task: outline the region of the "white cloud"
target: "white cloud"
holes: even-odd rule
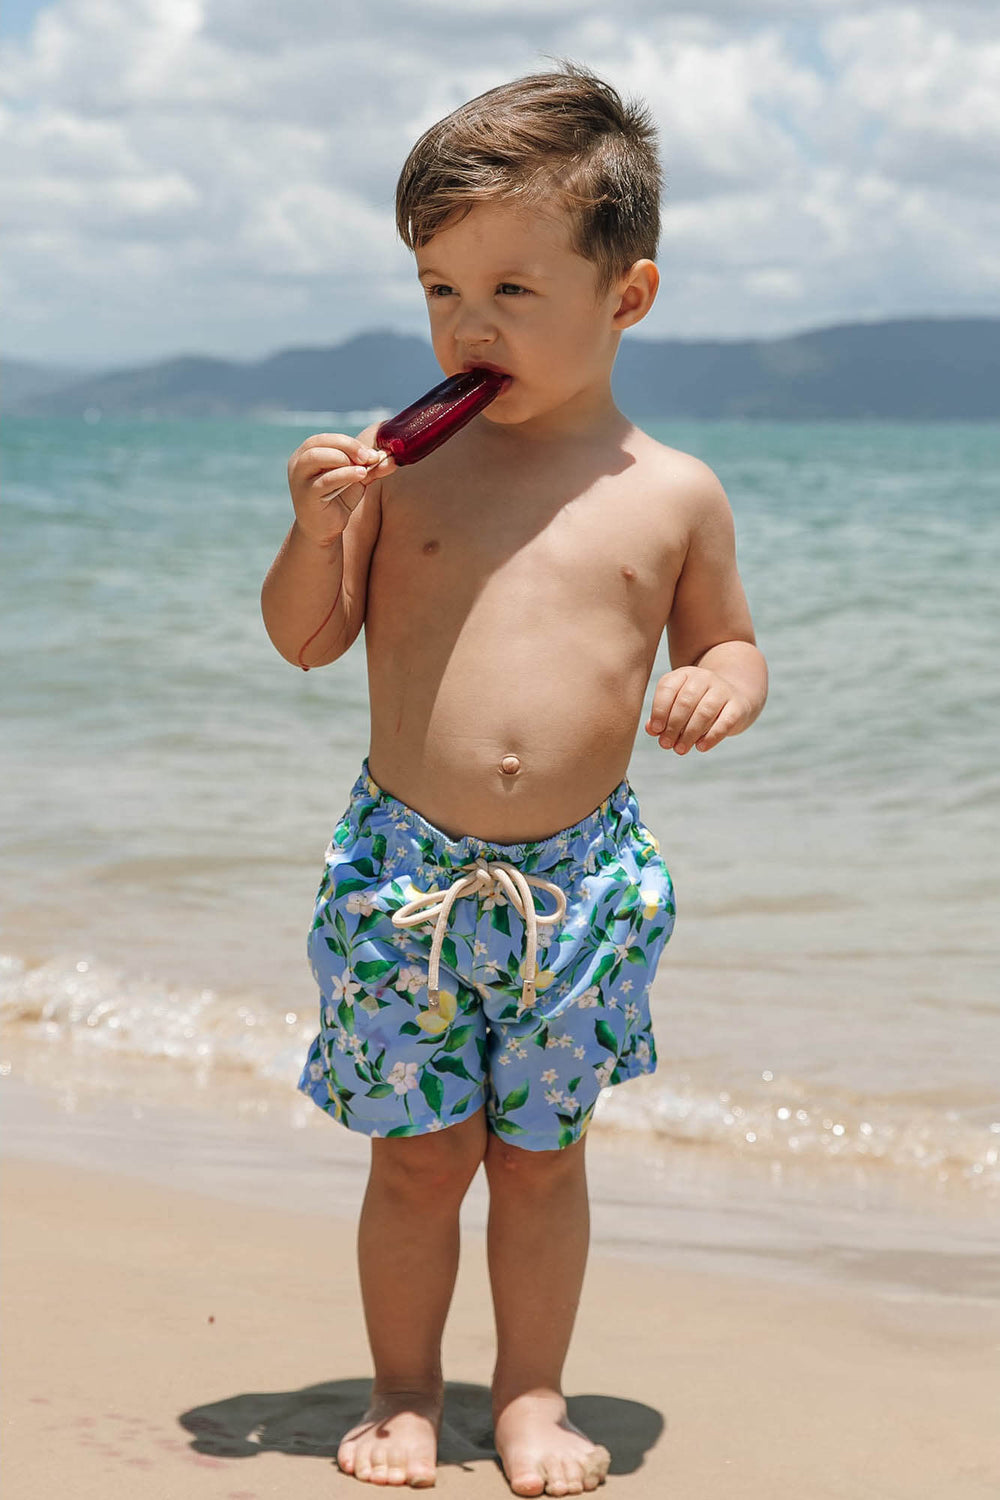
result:
[[[993,187],[1000,134],[1000,47],[987,3],[870,6],[858,0],[823,0],[804,18],[801,4],[731,0],[665,11],[662,0],[622,0],[612,11],[595,0],[466,4],[466,0],[288,0],[280,8],[255,0],[52,0],[29,35],[3,50],[6,236],[7,346],[21,356],[111,363],[193,349],[247,356],[289,344],[330,342],[367,326],[423,330],[423,304],[393,225],[393,185],[407,150],[421,130],[465,99],[507,78],[547,67],[546,54],[585,62],[626,92],[647,97],[660,127],[668,183],[662,246],[663,291],[644,333],[729,336],[779,332],[840,319],[923,312],[995,311],[1000,301],[1000,216]]]

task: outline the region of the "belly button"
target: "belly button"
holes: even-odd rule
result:
[[[521,767],[520,759],[515,755],[507,755],[501,760],[500,765],[501,772],[505,775],[510,776],[516,775]]]
[[[439,551],[440,545],[439,541],[435,539],[431,539],[424,543],[422,550],[424,554],[431,555]]]

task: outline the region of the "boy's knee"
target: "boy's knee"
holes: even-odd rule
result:
[[[511,1182],[516,1181],[527,1186],[537,1183],[544,1189],[555,1181],[575,1175],[583,1169],[585,1137],[565,1148],[541,1151],[532,1151],[517,1146],[491,1133],[487,1139],[484,1163],[487,1174],[490,1179]]]
[[[372,1174],[398,1194],[411,1194],[425,1201],[436,1194],[448,1197],[455,1193],[464,1195],[483,1159],[486,1137],[484,1112],[480,1110],[468,1121],[419,1136],[372,1140]]]

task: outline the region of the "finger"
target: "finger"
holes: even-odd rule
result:
[[[341,467],[360,467],[366,469],[378,461],[376,452],[361,445],[352,445],[352,451],[331,445],[318,445],[306,449],[293,456],[289,471],[301,480],[306,480],[325,470]]]
[[[726,700],[725,695],[711,691],[706,692],[690,716],[686,724],[676,738],[673,747],[676,753],[685,754],[712,726],[725,706]]]
[[[328,501],[356,485],[363,485],[367,472],[364,466],[349,465],[330,469],[319,474],[309,485],[308,492],[311,496],[322,501]]]
[[[659,738],[659,743],[665,748],[673,748],[684,734],[688,724],[702,700],[712,690],[703,682],[687,679],[677,692],[667,718],[665,727]]]
[[[646,728],[651,734],[660,735],[664,730],[677,693],[687,680],[686,674],[681,669],[663,676],[657,684]]]
[[[701,751],[706,751],[713,747],[736,730],[739,720],[739,713],[732,704],[727,703],[707,730],[696,741],[695,748]]]

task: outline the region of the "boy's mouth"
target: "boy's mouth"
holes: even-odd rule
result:
[[[484,360],[470,360],[465,363],[462,368],[466,372],[478,369],[484,369],[505,377],[509,381],[513,379],[509,372],[494,364]]]

